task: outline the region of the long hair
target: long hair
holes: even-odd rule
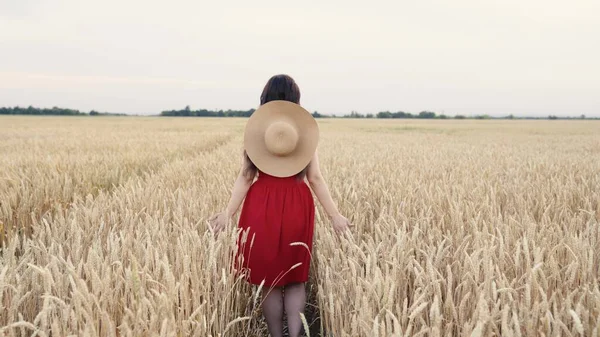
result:
[[[300,100],[301,94],[298,86],[292,77],[283,74],[273,76],[269,79],[264,88],[260,97],[260,106],[274,100],[283,100],[298,104],[300,104]],[[258,170],[254,163],[250,159],[245,150],[244,152],[244,174],[248,177],[255,177]],[[306,171],[306,167],[302,172],[298,173],[297,178],[302,179],[304,178]]]

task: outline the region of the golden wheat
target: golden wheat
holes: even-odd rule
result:
[[[302,324],[313,324],[316,311],[322,323],[312,331],[334,336],[598,336],[600,325],[600,124],[580,121],[436,121],[320,120],[322,139],[319,149],[323,170],[339,208],[355,225],[351,236],[336,237],[320,208],[318,212],[310,287],[317,310],[308,310]],[[0,286],[0,336],[65,336],[71,334],[95,336],[263,336],[267,334],[260,318],[259,292],[230,272],[236,237],[234,229],[216,238],[207,230],[206,219],[225,205],[240,162],[243,119],[4,117],[0,119]]]

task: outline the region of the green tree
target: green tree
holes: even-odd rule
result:
[[[433,112],[426,111],[421,111],[417,117],[418,118],[430,119],[435,118],[436,114]]]
[[[355,111],[353,111],[349,114],[351,115],[346,115],[343,117],[350,118],[362,118],[366,117],[364,115],[359,113]]]
[[[386,112],[381,112],[377,113],[377,118],[392,118],[392,113],[388,112],[390,111],[384,111]]]

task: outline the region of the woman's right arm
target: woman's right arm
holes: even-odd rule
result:
[[[345,217],[340,214],[332,198],[328,187],[322,175],[318,158],[316,151],[309,165],[307,171],[307,179],[312,189],[331,221],[335,231],[339,233],[347,229],[351,224]]]

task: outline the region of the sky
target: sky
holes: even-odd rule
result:
[[[480,0],[356,1],[352,0],[252,1],[50,0],[0,0],[0,106],[62,107],[75,109],[138,114],[156,114],[164,110],[181,109],[188,105],[193,109],[248,109],[257,107],[263,86],[272,75],[283,73],[293,76],[302,91],[301,103],[306,109],[326,114],[375,113],[382,111],[403,111],[417,113],[424,110],[447,114],[515,116],[600,116],[600,0]]]

